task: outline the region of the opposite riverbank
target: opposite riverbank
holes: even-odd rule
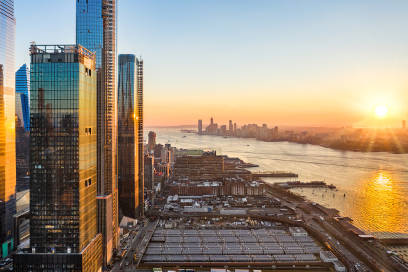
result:
[[[314,145],[341,151],[368,152],[386,152],[394,154],[408,154],[408,130],[404,129],[383,129],[379,130],[365,129],[326,129],[322,128],[314,130],[287,130],[278,133],[277,130],[265,129],[267,131],[262,133],[262,128],[257,129],[252,132],[248,132],[244,133],[240,132],[218,131],[204,132],[200,133],[194,130],[181,130],[185,133],[195,133],[198,135],[217,136],[227,138],[252,138],[259,141],[270,142],[285,142],[301,144],[307,144]]]

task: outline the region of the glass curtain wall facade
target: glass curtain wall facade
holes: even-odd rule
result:
[[[30,107],[29,102],[30,96],[29,89],[30,83],[29,70],[26,64],[23,64],[15,74],[16,101],[15,105],[16,109],[16,114],[20,120],[20,124],[23,126],[26,131],[29,131],[30,123]]]
[[[30,251],[22,254],[17,254],[15,260],[15,271],[97,271],[102,269],[102,236],[98,234],[97,223],[96,177],[97,143],[96,86],[95,55],[81,46],[70,45],[40,46],[32,45],[31,50],[31,102],[30,181]]]
[[[76,9],[76,37],[77,43],[85,47],[89,50],[95,53],[96,59],[96,70],[102,67],[103,34],[103,20],[102,16],[103,0],[77,0]]]
[[[119,206],[124,216],[135,218],[139,217],[139,174],[138,151],[139,147],[138,142],[138,121],[136,117],[137,111],[137,88],[136,81],[137,77],[136,72],[136,58],[134,55],[127,54],[123,55],[119,55],[118,62],[119,63],[118,70],[118,175],[119,197]]]
[[[15,67],[14,57],[15,51],[15,27],[16,23],[14,13],[14,0],[0,0],[0,258],[7,257],[13,248],[13,216],[16,210],[16,201],[15,197],[16,177],[15,140],[15,77],[14,79]]]
[[[97,100],[97,109],[98,121],[97,125],[98,145],[97,152],[98,156],[97,167],[98,230],[101,232],[104,238],[104,265],[110,263],[113,251],[118,248],[119,241],[118,208],[117,152],[116,154],[117,140],[117,117],[116,107],[117,103],[116,80],[116,0],[76,0],[76,43],[84,46],[96,54],[96,65],[98,77]]]
[[[140,211],[140,215],[143,216],[144,214],[144,144],[143,139],[144,141],[143,132],[143,61],[140,57],[136,59],[137,79],[137,111],[136,115],[138,130],[138,141],[137,139],[138,147],[138,151],[139,185],[139,193]]]

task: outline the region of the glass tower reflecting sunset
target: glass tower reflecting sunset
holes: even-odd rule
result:
[[[31,45],[31,103],[30,182],[30,252],[16,255],[16,271],[64,271],[66,267],[70,271],[98,271],[102,266],[102,237],[97,231],[96,168],[96,150],[97,146],[96,127],[96,79],[94,54],[80,46],[69,45],[41,46]]]
[[[104,265],[110,263],[114,249],[118,248],[119,238],[118,214],[117,157],[116,151],[117,141],[117,132],[116,105],[117,101],[116,84],[116,0],[76,0],[76,43],[86,47],[96,55],[96,64],[98,81],[97,94],[97,113],[98,117],[97,130],[97,188],[98,210],[98,231],[103,234],[104,247]]]
[[[16,210],[15,194],[16,180],[15,138],[15,80],[14,76],[15,68],[14,56],[15,50],[15,27],[16,23],[14,15],[14,0],[0,0],[0,151],[0,245],[0,258],[9,255],[14,246],[13,243],[13,216]]]
[[[143,214],[143,194],[144,190],[143,181],[143,170],[141,160],[143,161],[143,145],[143,126],[140,134],[141,115],[139,109],[140,96],[138,94],[139,88],[137,59],[135,55],[127,54],[119,55],[118,95],[118,171],[119,199],[120,207],[124,215],[129,217],[136,218]],[[142,139],[138,136],[142,134]]]
[[[135,218],[138,216],[137,211],[140,205],[139,201],[138,184],[139,180],[138,171],[138,158],[137,154],[138,146],[137,141],[138,129],[136,115],[136,64],[134,55],[119,55],[118,82],[118,175],[119,197],[119,206],[124,215],[130,217]]]

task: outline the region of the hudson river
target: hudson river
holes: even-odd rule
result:
[[[340,211],[340,215],[352,218],[355,225],[368,232],[380,232],[384,231],[408,233],[408,154],[371,153],[339,151],[312,145],[305,145],[283,142],[264,142],[253,139],[233,138],[225,138],[217,136],[207,136],[181,132],[180,129],[160,129],[151,129],[157,133],[157,142],[162,144],[169,143],[173,146],[180,148],[195,149],[207,149],[216,150],[218,154],[241,158],[245,161],[259,165],[259,168],[252,168],[251,171],[264,170],[277,170],[293,172],[299,174],[299,178],[291,180],[312,181],[321,180],[329,184],[334,184],[338,190],[314,189],[296,189],[292,191],[305,196],[309,199]],[[270,183],[290,180],[269,178],[265,181]],[[145,131],[146,138],[149,129]]]

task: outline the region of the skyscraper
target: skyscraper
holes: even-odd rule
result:
[[[98,233],[97,224],[96,175],[97,140],[96,131],[97,122],[96,107],[96,91],[95,54],[80,46],[70,45],[50,45],[40,46],[32,45],[30,50],[31,54],[31,99],[30,188],[30,251],[15,256],[15,271],[100,271],[102,267],[102,235]]]
[[[15,85],[16,83],[15,99],[16,127],[15,133],[16,135],[16,191],[18,192],[29,189],[29,178],[27,175],[29,172],[29,144],[30,110],[30,91],[29,93],[30,85],[29,67],[24,63],[15,73]]]
[[[118,211],[117,163],[116,145],[117,147],[117,130],[116,107],[117,103],[116,80],[116,12],[117,0],[76,0],[76,43],[84,46],[91,51],[96,53],[96,65],[98,78],[97,97],[97,113],[98,117],[97,128],[97,188],[98,210],[98,231],[102,233],[104,244],[104,265],[110,263],[114,248],[118,248],[119,240]]]
[[[198,134],[200,134],[201,136],[202,132],[202,120],[200,120],[202,119],[198,120]]]
[[[141,204],[139,200],[139,161],[138,152],[139,148],[138,139],[139,141],[138,132],[137,93],[136,56],[127,54],[125,55],[119,55],[118,62],[119,62],[118,75],[118,176],[119,198],[119,207],[123,214],[128,217],[137,218],[140,213]]]
[[[14,76],[15,68],[14,63],[15,41],[15,31],[14,0],[0,0],[0,151],[0,224],[0,258],[8,256],[13,246],[13,216],[15,212],[16,199],[15,198],[16,176],[15,141],[15,81]]]
[[[17,71],[15,75],[16,93],[16,101],[15,106],[16,110],[16,114],[20,120],[26,131],[29,131],[30,123],[30,111],[29,98],[30,100],[29,87],[30,83],[29,70],[26,64],[23,64]]]
[[[144,154],[143,131],[143,90],[143,60],[140,58],[136,58],[137,90],[137,109],[136,118],[138,126],[138,148],[139,180],[139,201],[141,204],[140,215],[143,216],[144,212]]]
[[[148,145],[147,145],[149,153],[155,152],[154,151],[156,144],[156,133],[154,131],[150,131],[148,134]]]
[[[154,156],[152,155],[148,155],[146,154],[144,158],[145,162],[144,160],[144,185],[147,190],[153,190],[154,188]]]

